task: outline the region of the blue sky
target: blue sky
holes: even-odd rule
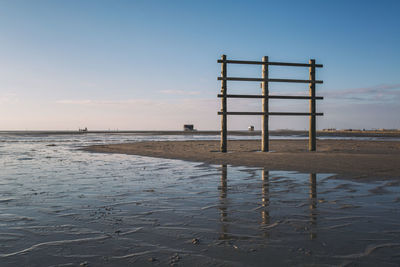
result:
[[[1,0],[0,5],[0,110],[0,130],[76,129],[83,126],[92,129],[148,130],[155,129],[180,129],[184,123],[194,123],[199,130],[218,130],[220,122],[217,112],[220,107],[216,95],[221,88],[217,78],[221,69],[216,60],[223,54],[233,59],[259,60],[266,55],[273,61],[306,62],[313,57],[325,67],[317,70],[317,78],[324,80],[324,85],[317,85],[317,94],[325,97],[316,108],[326,114],[317,121],[317,128],[400,128],[400,68],[398,63],[400,59],[400,1],[117,1],[37,1]],[[272,117],[271,128],[308,129],[307,118],[293,117]],[[270,77],[308,79],[307,69],[299,69],[271,67]],[[272,111],[307,111],[308,102],[275,100],[271,103]],[[271,94],[308,94],[307,85],[271,84]],[[229,117],[228,129],[246,129],[251,123],[260,129],[260,117]],[[260,111],[260,100],[237,100],[228,102],[228,110]],[[259,77],[261,72],[259,66],[229,66],[228,75]],[[230,82],[227,91],[234,93],[260,93],[259,84]]]

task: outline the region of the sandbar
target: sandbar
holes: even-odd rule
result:
[[[155,141],[119,144],[95,145],[82,148],[87,151],[105,153],[118,153],[189,161],[202,162],[208,164],[217,164],[238,166],[261,167],[267,170],[275,170],[296,171],[310,173],[329,173],[336,174],[343,178],[369,180],[400,179],[400,141],[371,141],[349,140],[317,140],[317,151],[313,152],[308,151],[308,140],[270,140],[270,152],[260,152],[260,140],[228,140],[228,153],[221,153],[219,149],[220,141]]]

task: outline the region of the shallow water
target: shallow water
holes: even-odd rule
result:
[[[344,265],[397,266],[400,262],[400,183],[393,181],[363,183],[338,179],[330,174],[308,174],[279,171],[267,171],[257,168],[206,165],[181,161],[125,155],[88,153],[76,149],[82,145],[125,141],[186,139],[191,137],[175,136],[74,135],[58,136],[8,136],[0,135],[0,266],[75,266],[86,263],[90,266],[161,265],[201,265],[234,266],[291,265]]]

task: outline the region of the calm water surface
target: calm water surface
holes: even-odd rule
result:
[[[398,266],[400,262],[400,183],[393,181],[362,183],[334,178],[329,174],[314,174],[278,171],[267,171],[257,168],[206,165],[181,161],[126,155],[88,153],[77,149],[82,146],[92,144],[130,142],[141,140],[174,140],[203,139],[205,136],[157,136],[92,134],[78,135],[19,135],[1,134],[0,142],[0,266],[98,266],[161,265],[228,266],[303,265]]]

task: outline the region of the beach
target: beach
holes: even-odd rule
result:
[[[236,166],[262,167],[268,170],[276,170],[295,171],[311,173],[333,173],[345,178],[370,180],[377,179],[399,179],[400,167],[400,141],[374,141],[352,140],[317,140],[317,152],[308,152],[308,140],[270,140],[270,152],[260,152],[261,141],[257,140],[232,140],[228,142],[228,153],[219,152],[219,141],[158,141],[89,146],[83,150],[94,152],[128,154],[172,159],[176,159],[213,164],[226,164]]]

